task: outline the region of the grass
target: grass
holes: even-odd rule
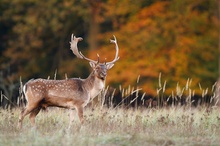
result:
[[[81,127],[78,117],[76,119],[71,129],[68,129],[69,121],[68,115],[69,111],[65,109],[55,108],[50,108],[46,111],[41,111],[36,118],[36,123],[37,127],[33,128],[27,115],[23,122],[23,129],[19,130],[17,127],[20,109],[16,108],[12,108],[12,110],[0,109],[0,146],[14,146],[12,145],[21,146],[40,146],[68,146],[72,145],[83,146],[122,146],[145,145],[177,145],[184,146],[182,145],[193,146],[202,145],[206,146],[211,145],[215,146],[220,145],[220,107],[210,105],[206,107],[204,103],[196,108],[193,108],[191,100],[183,106],[173,105],[169,107],[162,107],[156,106],[156,108],[146,108],[142,107],[128,108],[119,104],[114,109],[111,102],[111,108],[105,108],[104,101],[105,97],[103,92],[103,98],[101,95],[98,99],[98,104],[86,107],[84,112],[85,122]],[[191,81],[187,81],[186,85],[182,90],[178,85],[176,93],[182,92],[179,94],[182,96],[184,92],[188,93],[186,97],[191,97],[192,93],[189,87]],[[129,94],[138,93],[139,89],[129,87],[128,89],[120,89],[122,96],[125,100]],[[162,84],[160,74],[159,79],[159,86],[157,90],[158,97],[163,97],[166,89],[166,81]],[[24,104],[22,99],[18,99],[17,105],[21,106]],[[129,105],[137,99],[136,97],[129,102]],[[1,99],[5,96],[1,95]],[[136,83],[138,84],[139,77]],[[175,95],[170,96],[175,98]]]
[[[155,109],[127,109],[127,110],[120,108],[112,109],[98,107],[93,109],[91,107],[87,107],[84,114],[85,118],[85,123],[81,127],[78,118],[76,118],[74,124],[71,129],[67,128],[69,123],[68,110],[56,108],[51,108],[46,111],[40,112],[36,119],[37,128],[32,128],[28,117],[25,118],[22,131],[17,129],[17,123],[20,109],[14,109],[9,111],[5,110],[0,110],[0,145],[6,146],[10,146],[14,145],[19,146],[31,145],[36,146],[40,145],[44,146],[62,145],[60,146],[76,145],[80,146],[81,145],[97,146],[105,145],[109,146],[134,145],[211,145],[220,145],[220,108],[208,108],[204,107],[194,108],[178,107]]]

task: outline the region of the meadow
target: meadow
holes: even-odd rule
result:
[[[102,146],[141,145],[187,145],[220,145],[220,109],[217,107],[200,107],[194,108],[187,106],[163,108],[145,108],[135,109],[131,108],[127,109],[121,108],[108,108],[97,106],[99,107],[86,107],[84,115],[85,119],[85,123],[81,126],[78,118],[75,119],[73,126],[69,129],[68,128],[69,121],[68,110],[56,108],[48,108],[48,110],[40,112],[36,119],[36,123],[37,127],[32,128],[28,117],[25,118],[22,130],[17,129],[18,117],[21,109],[17,108],[10,110],[0,110],[0,145],[5,146],[31,146],[29,145],[38,146],[50,146],[59,145],[64,146],[75,145],[79,146],[83,145],[94,146]]]

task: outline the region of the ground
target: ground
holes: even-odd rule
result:
[[[210,108],[204,107],[193,108],[189,107],[174,107],[157,109],[147,108],[142,109],[102,108],[101,107],[93,108],[87,107],[84,113],[85,123],[81,126],[77,117],[72,127],[68,129],[69,120],[68,113],[69,111],[65,109],[55,108],[50,108],[46,111],[40,112],[36,120],[37,127],[31,127],[28,115],[23,122],[23,129],[19,130],[17,126],[20,109],[18,108],[10,110],[0,110],[0,145],[7,146],[7,145],[26,146],[35,145],[48,146],[59,145],[63,146],[76,145],[102,146],[141,145],[205,145],[203,146],[212,145],[220,145],[220,108],[214,107]]]

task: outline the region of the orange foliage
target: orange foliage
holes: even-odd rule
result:
[[[205,87],[210,87],[214,83],[218,76],[218,33],[219,21],[215,11],[215,2],[210,0],[194,1],[190,0],[152,1],[140,0],[136,1],[118,0],[94,1],[91,2],[86,0],[80,1],[57,1],[51,0],[45,1],[35,1],[23,0],[22,2],[15,0],[8,1],[4,0],[5,8],[0,11],[3,13],[1,20],[1,25],[0,29],[4,34],[0,37],[1,41],[0,48],[4,50],[0,52],[3,56],[0,58],[1,70],[9,70],[6,66],[11,66],[13,81],[20,76],[26,79],[32,78],[37,76],[46,77],[57,69],[63,78],[64,73],[82,77],[86,76],[89,69],[88,63],[77,59],[69,52],[69,40],[70,36],[73,32],[78,36],[82,36],[84,40],[79,47],[85,55],[95,60],[97,59],[97,52],[100,56],[100,62],[110,61],[114,58],[115,52],[115,46],[109,42],[113,34],[117,37],[119,48],[119,54],[120,58],[113,68],[108,72],[107,83],[115,86],[119,85],[126,86],[131,85],[136,85],[137,78],[140,74],[140,81],[139,86],[148,93],[155,95],[158,84],[158,75],[161,73],[167,82],[167,94],[171,94],[175,89],[178,82],[183,87],[188,78],[192,78],[194,82],[190,85],[196,92],[199,87],[198,84],[203,82]],[[99,48],[91,50],[84,50],[84,48],[90,48],[92,45]],[[96,35],[91,33],[96,31]],[[45,11],[46,8],[51,11]]]

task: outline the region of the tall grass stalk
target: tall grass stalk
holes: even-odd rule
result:
[[[220,108],[216,106],[200,106],[196,108],[192,107],[193,102],[191,99],[195,92],[190,88],[192,80],[188,79],[182,90],[178,83],[176,89],[166,100],[165,95],[167,81],[162,82],[161,73],[159,79],[157,92],[158,92],[158,104],[161,108],[146,108],[148,107],[137,108],[137,101],[139,93],[142,89],[138,86],[140,76],[138,77],[136,86],[134,87],[129,86],[126,88],[119,86],[120,93],[122,97],[122,101],[115,106],[113,106],[113,98],[116,90],[114,89],[110,98],[110,108],[106,108],[104,104],[106,99],[106,94],[109,88],[107,86],[100,95],[95,106],[90,106],[86,107],[84,112],[85,122],[82,126],[76,116],[73,126],[69,129],[67,128],[69,123],[68,109],[50,108],[45,111],[41,111],[36,119],[37,128],[32,128],[28,117],[25,118],[22,130],[17,129],[17,126],[20,109],[16,108],[9,110],[0,109],[0,145],[14,145],[18,146],[33,145],[63,145],[67,146],[72,145],[123,145],[201,145],[218,145],[220,142]],[[182,98],[183,94],[187,95],[187,102],[186,106],[174,106],[175,102]],[[173,100],[173,106],[162,108],[162,105],[171,99]],[[208,89],[203,89],[200,84],[200,88],[204,96],[208,93]],[[21,96],[17,103],[23,107],[24,100]],[[125,105],[123,105],[125,100],[129,98],[132,95],[134,95],[132,99]],[[136,101],[135,108],[126,108],[129,106]],[[145,93],[141,96],[141,100],[144,104]],[[1,101],[5,97],[1,92]]]
[[[134,145],[218,145],[220,142],[219,135],[220,137],[220,117],[219,108],[211,108],[213,109],[205,108],[182,108],[178,107],[162,109],[126,109],[118,108],[114,109],[97,107],[93,109],[89,108],[86,108],[84,113],[85,119],[85,123],[81,126],[78,118],[77,117],[71,129],[67,129],[69,120],[68,114],[68,110],[56,108],[50,108],[46,111],[40,112],[36,119],[37,128],[32,128],[28,117],[24,121],[24,125],[22,130],[17,129],[17,123],[20,110],[14,109],[10,111],[4,110],[0,110],[0,141],[1,145],[15,145],[19,146],[32,145],[80,145]]]

